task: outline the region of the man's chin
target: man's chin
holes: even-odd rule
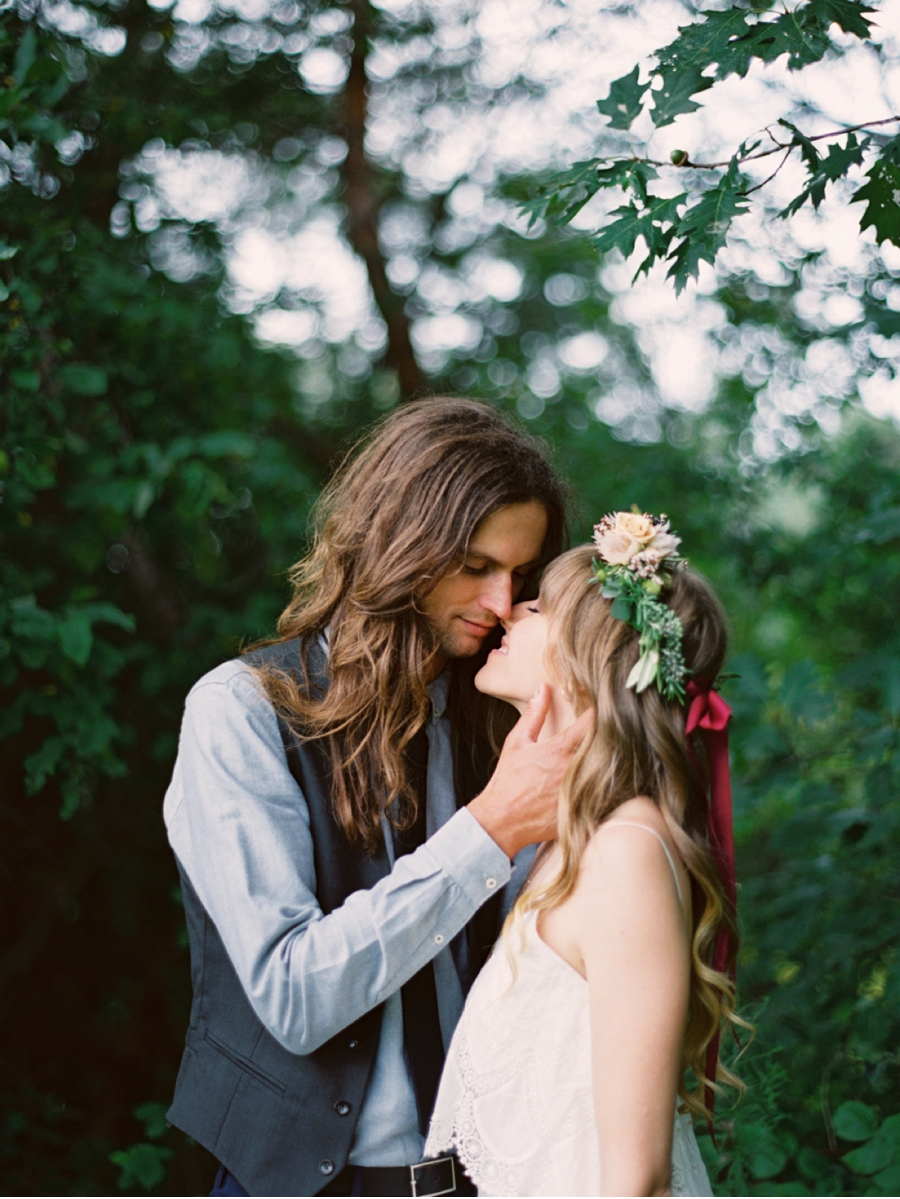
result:
[[[446,659],[470,659],[484,655],[494,646],[497,639],[497,630],[493,630],[485,636],[480,636],[476,634],[456,633],[452,636],[446,635],[440,639],[439,653]]]
[[[485,648],[483,639],[473,637],[447,639],[441,642],[439,651],[442,657],[449,659],[469,659],[478,656]]]

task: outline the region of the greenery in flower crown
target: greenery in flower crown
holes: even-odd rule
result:
[[[685,678],[688,673],[682,651],[683,626],[676,614],[657,597],[669,582],[673,571],[684,566],[686,561],[676,552],[681,540],[671,532],[667,517],[663,514],[658,517],[636,512],[617,512],[606,516],[594,528],[594,543],[600,557],[593,560],[594,579],[600,586],[602,596],[613,600],[612,615],[634,627],[640,634],[638,661],[630,673],[626,685],[641,693],[654,682],[665,699],[685,702]]]

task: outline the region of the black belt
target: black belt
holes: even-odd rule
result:
[[[347,1166],[325,1189],[325,1193],[388,1197],[409,1196],[415,1197],[477,1193],[454,1154],[414,1165],[399,1167],[361,1167]]]

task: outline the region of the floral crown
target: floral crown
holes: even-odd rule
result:
[[[674,571],[687,564],[676,551],[682,540],[671,532],[668,519],[664,514],[657,517],[636,512],[609,513],[594,528],[594,542],[598,555],[592,562],[593,575],[602,596],[613,600],[611,612],[615,618],[625,621],[640,633],[640,655],[625,684],[640,693],[655,683],[665,699],[686,702],[685,679],[688,674],[682,651],[683,626],[677,615],[657,597],[670,582]]]

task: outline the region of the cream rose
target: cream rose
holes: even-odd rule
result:
[[[675,552],[681,543],[681,539],[673,534],[663,531],[658,531],[646,547],[655,551],[662,557],[669,556]]]
[[[608,531],[595,538],[595,543],[601,558],[610,565],[620,565],[627,566],[636,553],[640,551],[642,547],[639,541],[625,533],[617,531]]]
[[[648,516],[629,512],[617,512],[615,516],[615,524],[614,533],[622,534],[644,544],[652,540],[656,532],[656,527]]]

